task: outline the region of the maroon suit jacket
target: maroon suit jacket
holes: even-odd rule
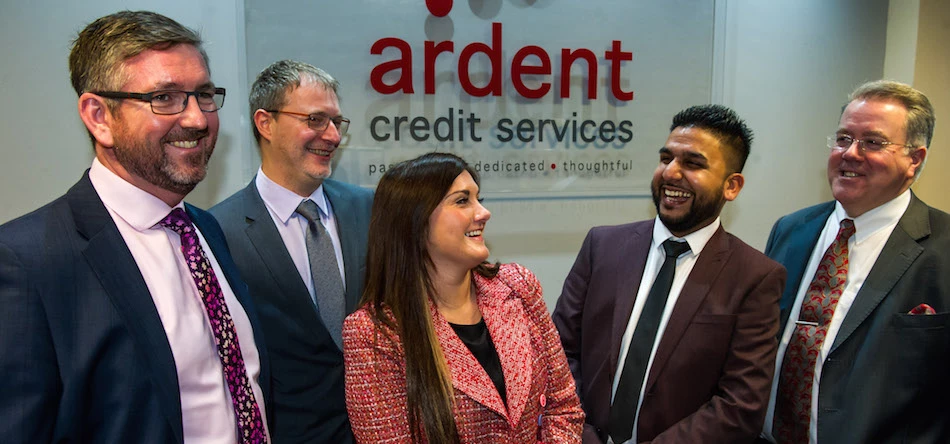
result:
[[[702,251],[680,294],[657,349],[647,381],[636,436],[639,442],[704,443],[733,443],[752,442],[762,430],[774,369],[779,318],[779,302],[786,276],[784,268],[719,227]],[[615,376],[622,336],[627,326],[651,244],[654,220],[616,226],[593,228],[589,233],[566,280],[553,315],[587,416],[584,432],[584,443],[606,442],[609,422],[611,387]]]
[[[505,264],[493,280],[474,275],[478,305],[498,354],[503,371],[507,395],[507,407],[484,369],[434,306],[430,304],[435,329],[452,377],[455,402],[455,417],[462,443],[530,443],[540,441],[546,443],[579,443],[584,419],[573,381],[555,329],[542,298],[541,287],[534,275],[518,264]],[[347,408],[357,443],[409,442],[410,431],[407,408],[404,354],[396,332],[376,323],[367,308],[363,307],[346,318],[343,330]]]

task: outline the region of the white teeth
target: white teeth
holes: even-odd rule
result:
[[[683,191],[679,191],[675,190],[665,189],[664,191],[666,196],[669,197],[680,197],[687,198],[692,196],[692,193]]]
[[[170,142],[171,145],[180,148],[193,148],[197,146],[199,141],[195,140],[191,140],[193,141],[176,141]]]
[[[331,151],[322,150],[318,149],[308,149],[308,151],[322,156],[329,156],[331,155]]]
[[[846,171],[842,174],[846,177],[857,177],[858,175],[858,174],[848,171]]]
[[[479,236],[482,234],[482,230],[476,230],[469,232],[465,233],[465,236],[468,237],[474,237]]]

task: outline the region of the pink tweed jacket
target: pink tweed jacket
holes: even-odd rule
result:
[[[483,368],[433,305],[431,309],[437,335],[451,371],[455,400],[455,420],[463,443],[580,443],[584,417],[563,349],[542,297],[540,284],[531,272],[517,264],[504,264],[495,278],[489,279],[474,275],[478,304],[502,364],[507,394],[507,407]],[[376,325],[365,307],[346,317],[343,333],[346,381],[346,403],[356,440],[360,443],[404,443],[410,441],[403,351],[395,332]]]

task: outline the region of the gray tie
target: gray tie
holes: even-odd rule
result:
[[[309,227],[306,234],[306,245],[313,283],[317,310],[337,346],[342,349],[342,329],[345,307],[344,289],[334,248],[330,237],[320,220],[319,208],[316,203],[308,199],[298,205],[296,212],[307,219]]]

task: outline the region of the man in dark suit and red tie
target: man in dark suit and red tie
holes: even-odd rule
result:
[[[268,364],[256,312],[217,222],[207,213],[182,202],[185,196],[204,178],[218,132],[218,111],[224,103],[225,90],[212,83],[206,54],[197,33],[164,16],[146,11],[124,11],[97,19],[80,32],[70,51],[69,66],[80,118],[89,132],[95,154],[91,167],[65,195],[35,211],[0,227],[0,439],[5,443],[187,443],[192,442],[267,443],[265,399],[270,395]]]
[[[722,229],[719,216],[725,202],[735,200],[745,182],[741,172],[749,153],[752,133],[733,111],[717,104],[691,107],[674,116],[670,136],[661,150],[651,187],[658,218],[624,225],[593,228],[586,237],[553,314],[587,417],[583,435],[583,443],[736,443],[753,441],[762,429],[774,367],[779,312],[778,301],[786,279],[783,267]]]
[[[765,253],[786,266],[790,275],[781,302],[781,332],[774,386],[763,437],[776,443],[950,443],[950,419],[946,405],[950,392],[950,216],[921,202],[910,189],[924,166],[935,124],[934,109],[925,95],[907,85],[891,81],[873,81],[856,88],[842,114],[836,132],[829,137],[828,179],[835,200],[792,213],[775,222]]]

